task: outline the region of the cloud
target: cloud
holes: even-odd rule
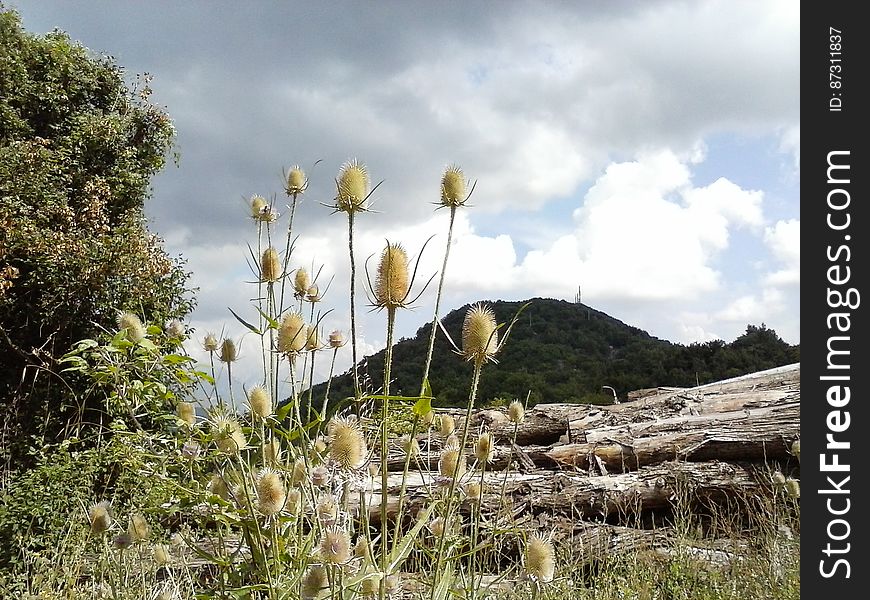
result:
[[[784,221],[779,221],[772,227],[765,228],[764,241],[776,261],[783,267],[766,275],[766,283],[770,285],[783,286],[795,286],[800,284],[800,222],[797,218]]]

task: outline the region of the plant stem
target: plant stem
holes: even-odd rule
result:
[[[442,293],[450,250],[456,210],[456,206],[450,206],[450,213],[447,242],[441,272],[439,278],[439,282],[435,305],[433,318],[424,370],[421,390],[428,378],[433,353],[436,330]]]
[[[382,410],[381,435],[381,504],[380,508],[381,524],[381,561],[380,568],[384,576],[381,580],[379,587],[380,596],[381,600],[385,599],[385,583],[387,560],[387,537],[388,527],[387,523],[388,475],[388,440],[387,423],[389,408],[389,400],[394,325],[396,306],[387,305],[387,338],[385,354],[384,376]]]
[[[352,353],[352,364],[355,398],[358,402],[361,397],[357,363],[357,346],[356,333],[355,310],[355,266],[353,240],[354,210],[348,211],[348,240],[350,267],[350,309],[351,331]]]

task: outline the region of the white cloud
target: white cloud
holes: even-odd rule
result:
[[[765,228],[764,240],[774,257],[783,267],[768,274],[766,280],[769,285],[788,286],[800,284],[800,221],[796,219],[779,221],[772,227]]]

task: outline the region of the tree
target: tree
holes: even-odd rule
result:
[[[56,360],[78,340],[117,328],[118,311],[133,311],[147,323],[163,324],[167,319],[184,317],[194,307],[182,261],[167,255],[160,239],[148,231],[143,209],[150,192],[150,178],[163,168],[174,139],[174,128],[165,111],[149,102],[148,78],[141,78],[136,86],[127,85],[123,71],[110,56],[97,56],[59,31],[37,36],[23,30],[18,14],[0,4],[0,366],[0,406],[3,410],[0,446],[7,460],[19,460],[24,447],[57,437],[69,417],[86,418],[87,410],[99,410],[81,384],[60,375]]]

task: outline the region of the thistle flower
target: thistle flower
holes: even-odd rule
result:
[[[172,338],[181,338],[185,337],[186,333],[184,325],[180,320],[176,319],[172,319],[166,324],[165,331],[168,336]]]
[[[177,405],[177,416],[188,425],[191,426],[195,425],[196,421],[195,407],[192,403],[181,401]]]
[[[153,549],[153,555],[154,561],[157,566],[163,566],[171,562],[171,555],[168,547],[164,544],[156,544]]]
[[[237,420],[223,413],[218,413],[212,417],[211,430],[213,436],[216,444],[221,451],[233,454],[238,452],[247,446],[247,440],[242,430],[241,426]]]
[[[347,162],[341,167],[337,181],[336,209],[343,212],[351,213],[365,210],[364,203],[369,193],[370,179],[365,165],[354,159]]]
[[[439,421],[439,431],[440,435],[446,438],[452,434],[456,427],[455,420],[451,415],[447,414],[441,414]]]
[[[307,189],[308,182],[304,172],[298,165],[294,165],[288,173],[286,178],[285,191],[288,196],[296,196],[302,194]]]
[[[525,415],[525,411],[522,403],[518,400],[514,400],[509,404],[507,412],[508,414],[508,418],[510,422],[518,425],[523,423]]]
[[[296,354],[304,349],[308,338],[308,328],[301,314],[296,312],[286,315],[279,326],[277,347],[280,353],[291,356]]]
[[[306,296],[311,283],[309,275],[305,268],[300,268],[296,270],[294,278],[294,293],[297,298],[302,298]]]
[[[218,350],[219,344],[217,337],[212,333],[207,333],[203,340],[203,346],[204,350],[210,353],[216,352]]]
[[[403,306],[409,292],[410,282],[407,254],[401,245],[388,243],[382,253],[377,273],[376,281],[374,286],[375,306],[381,307],[392,308]]]
[[[102,534],[110,528],[112,521],[110,502],[105,499],[92,505],[88,512],[88,516],[91,532],[96,535]]]
[[[534,580],[540,583],[545,583],[553,580],[555,569],[555,554],[552,542],[546,537],[538,533],[534,533],[529,539],[525,547],[524,566],[527,574]]]
[[[348,533],[341,528],[332,526],[326,529],[320,543],[320,556],[325,563],[332,564],[343,564],[349,561],[351,557],[351,541]]]
[[[269,247],[263,252],[260,264],[261,280],[265,282],[275,282],[280,278],[282,269],[281,264],[277,250],[273,247]]]
[[[338,330],[333,330],[329,335],[329,346],[334,349],[340,348],[344,345],[344,341],[342,332]]]
[[[219,359],[222,362],[227,363],[231,363],[236,361],[238,357],[237,350],[235,343],[231,338],[225,338],[221,344],[221,349]]]
[[[276,514],[281,511],[284,506],[286,499],[286,491],[282,480],[277,471],[265,467],[259,474],[256,485],[256,489],[258,500],[258,508],[261,513],[266,516],[271,516]]]
[[[497,325],[494,313],[490,307],[478,303],[468,309],[464,320],[462,330],[462,355],[469,361],[483,362],[488,359],[492,360],[492,356],[498,351]]]
[[[330,441],[329,445],[330,459],[342,469],[347,470],[358,469],[365,463],[367,452],[366,441],[357,421],[347,418],[339,417],[332,419],[330,426]]]
[[[466,464],[465,457],[460,450],[451,448],[442,451],[439,461],[439,472],[442,477],[459,479],[466,473]]]
[[[251,414],[258,419],[263,420],[269,417],[273,411],[271,398],[268,392],[261,386],[254,386],[250,392],[248,398]]]
[[[441,181],[441,202],[442,206],[454,207],[463,205],[467,198],[466,190],[467,184],[463,171],[458,165],[450,165],[443,173]]]
[[[480,435],[476,441],[474,451],[476,459],[482,463],[488,463],[493,461],[495,455],[494,442],[492,433],[486,432]]]
[[[127,532],[133,542],[137,542],[147,540],[150,534],[150,527],[145,518],[140,514],[134,514],[131,518],[128,527]]]
[[[124,312],[119,315],[118,320],[119,329],[126,331],[126,336],[129,341],[136,343],[140,341],[146,337],[146,330],[138,316],[129,312]]]
[[[263,215],[269,208],[268,204],[262,196],[257,195],[253,195],[250,200],[251,217],[256,220],[261,220]]]
[[[329,588],[329,583],[326,569],[320,565],[313,565],[308,568],[302,578],[301,585],[301,595],[304,600],[315,600],[323,596]]]

